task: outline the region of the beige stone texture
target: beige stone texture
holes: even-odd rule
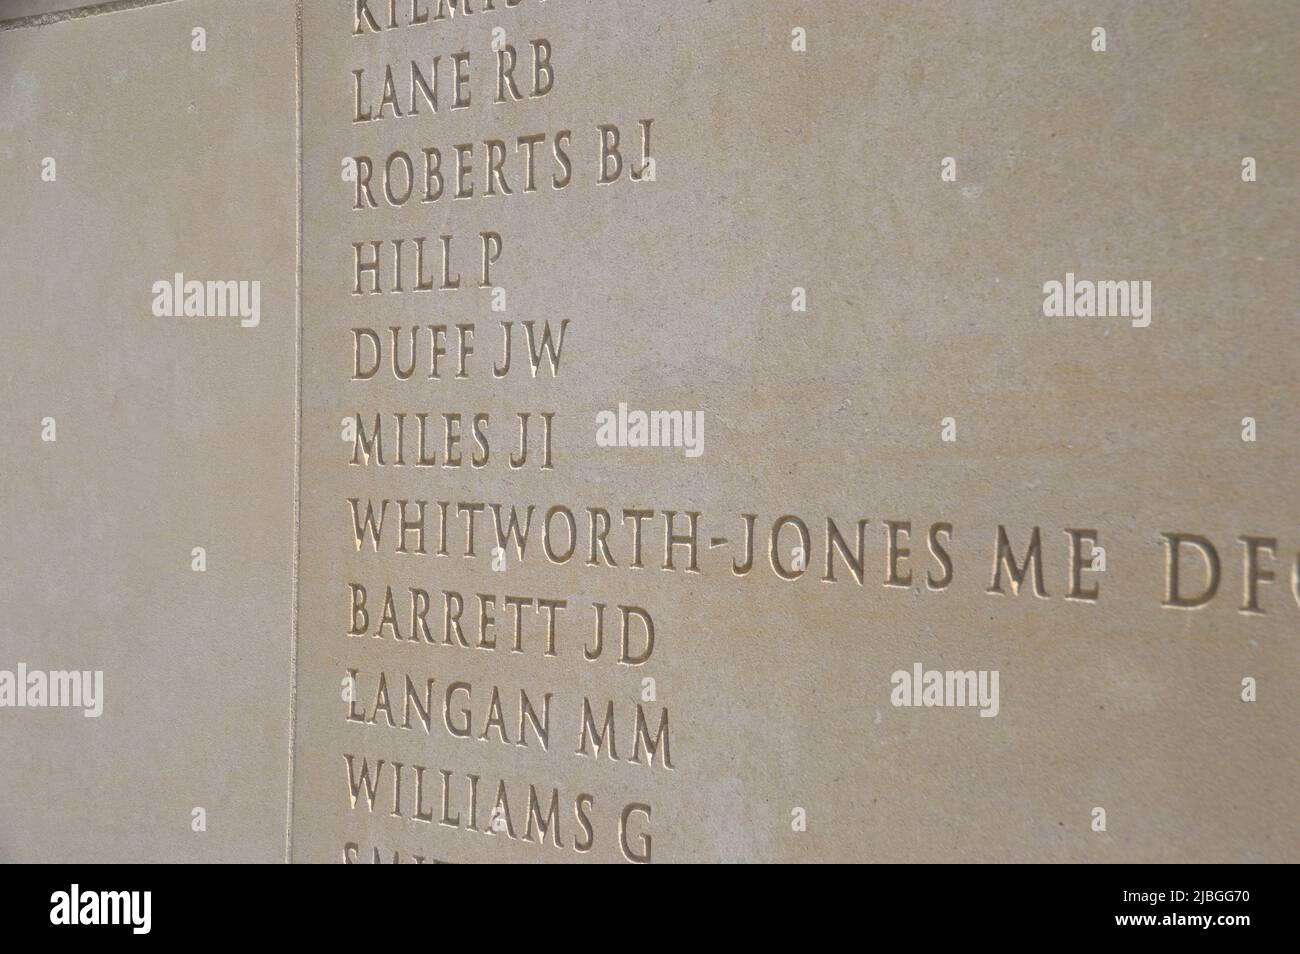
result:
[[[1,455],[6,463],[0,506],[0,668],[102,670],[106,705],[99,719],[72,709],[0,708],[0,859],[8,861],[283,861],[289,742],[294,473],[296,210],[295,28],[292,16],[258,0],[190,0],[0,32],[0,177],[6,196],[0,240]],[[178,272],[192,278],[261,281],[260,325],[244,329],[237,318],[154,317],[152,285]],[[208,30],[207,53],[190,51],[190,29],[199,22]],[[41,441],[44,417],[56,418],[56,442]],[[206,549],[206,572],[192,571],[192,548]],[[43,158],[55,158],[55,182],[41,181]],[[206,832],[191,831],[195,807],[206,810]]]
[[[0,31],[0,180],[9,188],[0,248],[4,460],[0,665],[105,670],[107,712],[0,709],[0,860],[283,860],[297,861],[606,862],[830,861],[1295,862],[1299,853],[1300,503],[1297,499],[1297,48],[1300,8],[1286,0],[1178,3],[737,1],[678,3],[474,0],[469,16],[354,35],[354,2],[181,1]],[[151,283],[177,273],[263,281],[262,325],[151,316]],[[597,416],[620,408],[701,413],[704,450],[599,446]],[[997,672],[997,716],[970,707],[895,706],[892,674],[923,670]],[[1150,318],[1044,316],[1046,284],[1083,280],[1150,282]],[[1197,534],[1217,549],[1219,591],[1200,608],[1166,607],[1167,534]],[[354,122],[354,71],[362,69],[362,106],[378,114],[385,65],[406,114],[412,60],[429,75],[438,57],[439,110]],[[497,104],[494,43],[515,48],[520,87],[534,78],[529,41],[548,40],[551,90]],[[642,607],[655,621],[654,653],[640,665],[617,660],[619,606]],[[1021,562],[1037,529],[1043,578],[992,592],[1000,527]],[[568,322],[557,374],[524,368],[524,325]],[[526,549],[495,569],[493,504],[533,511]],[[458,291],[415,291],[416,237],[439,277],[441,235],[451,235]],[[1105,551],[1105,569],[1078,573],[1097,599],[1073,594],[1070,531],[1089,533]],[[601,720],[611,704],[618,758],[580,752],[584,698]],[[386,462],[355,463],[344,421],[382,419]],[[400,502],[426,501],[426,554],[395,552]],[[354,293],[354,245],[381,241],[383,294]],[[697,573],[683,544],[665,568],[666,514],[698,513]],[[546,618],[528,605],[517,652],[509,597],[567,601],[546,654]],[[388,505],[381,544],[358,546],[349,499]],[[576,517],[573,557],[545,554],[547,515],[560,504]],[[865,520],[862,582],[839,556],[827,580],[828,517],[852,548]],[[380,335],[385,358],[374,378],[354,381],[354,330]],[[617,182],[598,184],[601,124],[617,124],[624,166]],[[383,167],[399,151],[413,158],[413,199],[384,198]],[[409,381],[392,373],[390,329],[421,328]],[[653,734],[666,708],[672,768],[637,744],[638,704]],[[367,156],[377,208],[355,209],[347,158]],[[591,511],[608,511],[611,567],[590,560]],[[441,150],[445,195],[421,202],[425,148]],[[466,646],[445,642],[445,592],[461,594]],[[480,233],[502,238],[489,287],[477,287]],[[445,466],[444,414],[462,415],[461,466]],[[427,592],[430,639],[411,638],[411,589]],[[473,197],[453,198],[459,144],[470,144]],[[547,745],[521,721],[520,692],[550,718]],[[447,327],[440,378],[429,378],[429,325]],[[650,120],[654,176],[638,183],[641,120]],[[564,130],[573,183],[556,189],[555,137]],[[431,698],[429,729],[405,703],[406,679]],[[455,54],[465,52],[471,104],[455,109]],[[531,414],[529,461],[512,468],[521,411]],[[425,415],[435,466],[416,466],[417,415]],[[476,646],[482,599],[495,616],[496,649]],[[530,192],[518,137],[542,133]],[[513,369],[496,377],[504,320],[514,324]],[[486,195],[497,139],[510,195]],[[605,606],[605,651],[589,660],[595,603]],[[646,509],[639,568],[624,511]],[[367,632],[351,636],[356,585],[367,588]],[[889,585],[890,527],[909,525],[893,552],[907,585]],[[781,578],[800,542],[795,516],[810,530],[804,568]],[[737,572],[748,518],[758,533],[752,569]],[[403,291],[391,290],[391,241],[403,239]],[[550,414],[554,468],[540,469],[542,415]],[[1199,589],[1204,570],[1186,550],[1183,592]],[[559,815],[541,839],[529,796]],[[0,20],[60,6],[0,3]],[[499,784],[509,799],[507,831],[493,829]],[[1254,602],[1243,536],[1259,545]],[[478,506],[471,557],[460,503]],[[463,378],[457,326],[475,330]],[[208,53],[188,50],[193,25],[208,29]],[[40,182],[42,157],[58,157],[58,182]],[[207,573],[190,571],[191,547],[207,546]],[[395,414],[404,414],[403,463],[395,462]],[[208,832],[190,832],[192,807],[207,807]],[[58,442],[39,440],[44,416],[58,418]],[[353,791],[364,758],[376,792]]]
[[[65,0],[3,0],[0,4],[0,21],[14,20],[22,18],[51,16],[61,14],[72,14],[77,11],[87,8],[89,4],[79,4]]]
[[[1293,3],[1199,3],[1182,5],[753,3],[718,0],[709,4],[549,3],[355,37],[347,4],[309,5],[304,18],[305,223],[302,564],[293,858],[338,861],[346,849],[459,861],[622,860],[616,821],[624,804],[652,805],[653,861],[1295,861],[1297,678],[1296,334],[1295,40],[1300,19]],[[484,190],[485,138],[507,141],[511,182],[520,175],[514,136],[573,129],[574,186],[355,212],[341,159],[474,143],[473,182]],[[349,583],[367,586],[374,631],[388,584],[407,635],[408,587],[444,591],[496,594],[499,638],[509,644],[505,593],[568,599],[556,658],[537,653],[542,618],[525,611],[533,639],[522,654],[349,635]],[[452,233],[457,242],[489,229],[503,234],[508,315],[493,314],[487,290],[353,296],[352,242]],[[339,418],[358,412],[492,413],[492,458],[485,468],[350,467]],[[475,322],[477,352],[468,378],[395,380],[352,381],[353,328],[448,324]],[[578,517],[579,557],[559,566],[543,557],[536,527],[525,558],[491,572],[491,513],[481,515],[475,560],[466,559],[457,502],[569,506]],[[471,51],[472,107],[438,114],[354,124],[351,71],[364,68],[373,109],[386,63],[404,101],[407,64]],[[450,557],[356,550],[347,498],[452,501]],[[595,415],[618,407],[703,411],[705,453],[596,447]],[[1124,318],[1044,318],[1044,284],[1078,277],[1153,282],[1153,321],[1143,329]],[[1000,671],[1000,710],[892,707],[890,674],[924,668]],[[1222,556],[1220,594],[1198,611],[1163,607],[1164,531],[1206,535]],[[593,601],[647,607],[658,630],[654,658],[640,668],[581,659]],[[492,378],[500,319],[571,321],[559,376]],[[745,512],[766,532],[781,515],[800,515],[813,531],[809,572],[792,583],[775,577],[763,541],[753,573],[732,574]],[[552,41],[555,90],[539,100],[492,104],[494,27],[522,49],[537,36]],[[639,119],[652,118],[657,181],[595,185],[596,123],[618,123],[633,159]],[[999,524],[1022,558],[1032,528],[1040,527],[1046,597],[989,594]],[[670,714],[673,769],[630,764],[631,718],[647,675]],[[554,471],[510,470],[504,460],[515,410],[555,411]],[[1069,599],[1068,528],[1096,530],[1108,561],[1096,603]],[[381,670],[400,724],[404,677],[435,680],[433,730],[390,728],[373,707]],[[620,762],[577,755],[583,694],[616,704]],[[866,583],[823,582],[828,515],[850,539],[866,518]],[[663,571],[664,510],[700,512],[700,574]],[[1276,583],[1260,585],[1262,616],[1243,613],[1242,533],[1277,538]],[[560,791],[563,847],[524,838],[528,785]],[[551,747],[518,746],[518,691],[554,694]],[[911,521],[911,587],[886,588],[886,520]],[[586,507],[613,512],[616,568],[586,566]],[[442,724],[441,693],[459,679],[472,688],[474,739],[454,738]],[[373,810],[349,797],[346,754],[387,762]],[[953,582],[932,593],[926,532],[950,522]],[[646,569],[631,569],[622,508],[655,508],[646,526]],[[517,837],[482,832],[503,778]],[[348,668],[359,670],[362,724],[348,722],[338,687]],[[441,769],[453,772],[460,825],[439,825]],[[511,745],[484,731],[493,686],[500,687]],[[595,841],[586,853],[571,804],[592,795]],[[426,822],[411,819],[415,765],[426,766]],[[477,832],[468,830],[465,776],[482,779]],[[405,766],[399,818],[392,815],[392,762]],[[1258,679],[1258,702],[1240,700],[1242,678]],[[1257,159],[1258,182],[1241,181],[1242,157]],[[807,289],[807,313],[791,313],[793,287]],[[940,180],[943,157],[957,158],[957,182]],[[1107,29],[1107,51],[1091,51],[1093,27]],[[1257,420],[1258,441],[1242,441],[1243,417]],[[793,28],[806,29],[807,52],[791,51]],[[1106,832],[1091,830],[1095,807],[1107,811]]]

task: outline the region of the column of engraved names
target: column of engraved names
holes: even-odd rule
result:
[[[606,698],[539,678],[583,667],[645,667],[653,657],[656,629],[650,610],[615,599],[572,600],[561,585],[518,592],[510,586],[512,567],[580,567],[573,555],[589,544],[594,562],[610,520],[587,541],[573,510],[561,503],[492,502],[475,490],[484,474],[556,472],[555,434],[566,422],[554,405],[521,403],[506,410],[458,401],[457,385],[478,381],[502,385],[474,392],[511,394],[563,381],[576,328],[569,318],[536,317],[510,280],[545,267],[512,212],[520,203],[552,201],[565,190],[606,186],[597,195],[615,195],[622,185],[653,180],[650,119],[552,128],[528,121],[529,108],[553,95],[563,81],[563,52],[538,31],[516,36],[508,18],[516,3],[356,3],[351,11],[350,122],[370,148],[343,159],[355,231],[349,237],[348,395],[342,433],[351,489],[339,505],[353,552],[345,585],[347,665],[341,686],[349,741],[341,757],[349,811],[400,820],[396,845],[344,844],[342,860],[433,860],[430,832],[452,830],[455,844],[516,843],[542,851],[649,862],[653,808],[646,800],[599,798],[583,786],[597,759],[633,763],[642,771],[672,771],[668,710],[651,699]],[[522,668],[514,686],[481,674],[483,653]],[[554,769],[543,779],[521,767],[521,753],[541,754]],[[459,42],[449,39],[455,17],[472,21]],[[416,761],[405,747],[413,735],[426,741]],[[452,220],[471,224],[428,231],[428,222]]]

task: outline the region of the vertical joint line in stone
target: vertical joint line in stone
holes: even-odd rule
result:
[[[289,744],[286,803],[285,846],[285,862],[292,863],[293,818],[296,734],[296,697],[298,642],[299,596],[302,400],[302,338],[303,330],[302,281],[303,269],[302,252],[303,218],[302,184],[303,158],[303,17],[302,0],[295,0],[295,186],[295,369],[293,515],[290,655],[289,676]]]

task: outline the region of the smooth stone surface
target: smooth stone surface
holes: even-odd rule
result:
[[[7,191],[0,254],[3,391],[0,451],[6,470],[0,549],[0,668],[103,670],[105,707],[98,719],[72,709],[0,709],[0,859],[7,861],[279,861],[285,858],[293,550],[296,172],[293,17],[261,0],[191,0],[0,33],[0,178]],[[152,284],[178,272],[195,279],[260,280],[260,325],[242,329],[238,318],[154,317]],[[190,29],[198,21],[207,27],[207,53],[190,51]],[[57,442],[42,442],[42,418],[55,417]],[[56,181],[41,181],[42,159],[55,157]],[[191,570],[195,546],[206,548],[206,572]],[[206,809],[206,832],[191,831],[195,807]]]
[[[1084,13],[1070,4],[764,5],[718,0],[695,5],[539,3],[357,37],[345,3],[305,8],[303,545],[293,850],[294,860],[615,861],[641,857],[648,832],[655,861],[1294,861],[1297,830],[1296,500],[1295,251],[1293,4],[1197,3],[1178,10],[1111,4]],[[703,411],[705,452],[597,447],[595,415],[619,406]],[[892,706],[890,675],[923,668],[1000,672],[1000,712]],[[1152,281],[1154,319],[1043,317],[1044,283],[1080,278]],[[405,329],[447,324],[443,378],[429,382],[427,330],[418,341],[415,377],[354,381],[354,333]],[[1219,596],[1199,611],[1163,607],[1166,532],[1208,536],[1223,561]],[[644,606],[656,622],[655,655],[641,667],[582,658],[595,602]],[[559,375],[493,377],[503,320],[570,321]],[[429,414],[431,444],[442,461],[442,413],[459,413],[471,453],[471,415],[489,411],[491,454],[485,467],[414,467],[416,413]],[[426,71],[442,56],[439,113],[354,123],[352,70],[364,69],[364,108],[378,111],[385,63],[405,112],[412,59]],[[549,39],[556,79],[548,95],[496,105],[492,34],[499,26],[529,78],[528,40]],[[395,208],[373,180],[378,209],[357,210],[341,161],[362,154],[380,165],[397,149],[415,157],[416,199]],[[618,123],[629,159],[640,159],[637,120],[652,118],[656,182],[596,184],[597,123]],[[343,417],[406,414],[406,465],[366,466],[339,435]],[[354,295],[353,243],[405,238],[405,292]],[[1040,528],[1045,596],[990,592],[1000,525],[1021,561],[1033,528]],[[461,291],[414,293],[413,237],[464,242]],[[480,594],[495,594],[497,650],[443,644],[442,591],[463,593],[473,642]],[[539,191],[524,193],[516,136],[571,129],[575,184],[555,191],[549,137],[538,152]],[[473,198],[421,202],[423,147],[440,148],[450,189],[458,143],[473,144]],[[554,412],[554,470],[508,467],[518,411]],[[650,730],[670,711],[672,768],[629,763],[644,677],[656,680]],[[1108,555],[1096,603],[1070,599],[1069,528],[1094,531]],[[784,514],[810,527],[809,572],[788,582],[772,571],[766,536]],[[537,506],[527,552],[492,571],[493,503]],[[1243,614],[1242,533],[1276,538],[1276,583],[1260,585],[1263,615]],[[858,519],[867,519],[865,581],[823,582],[828,515],[852,545]],[[514,653],[508,594],[568,600],[554,658],[540,652],[545,618],[526,608],[524,652]],[[700,511],[699,574],[664,568],[665,511]],[[580,754],[582,699],[615,706],[619,760]],[[543,556],[539,526],[556,503],[577,515],[577,556],[560,564]],[[470,246],[487,229],[506,243],[494,283],[508,292],[508,312],[493,313]],[[427,501],[428,555],[394,553],[398,500]],[[910,521],[911,586],[886,587],[887,521]],[[391,500],[384,544],[358,546],[348,500]],[[588,507],[608,509],[616,568],[588,565]],[[520,729],[520,689],[539,707],[552,694],[550,745]],[[485,196],[489,139],[504,140],[510,196]],[[561,845],[526,827],[531,785],[544,813],[556,792]],[[451,54],[469,50],[470,108],[452,110]],[[430,593],[432,642],[410,638],[411,587]],[[644,569],[634,569],[625,508],[647,508]],[[736,576],[746,513],[763,533],[754,571]],[[456,378],[456,323],[477,325],[467,377]],[[350,637],[352,583],[368,589],[369,632]],[[943,522],[955,574],[947,586],[926,534]],[[432,678],[431,730],[403,700],[408,676],[422,701]],[[459,503],[485,504],[469,560]],[[504,782],[512,830],[490,831],[500,782]],[[619,844],[619,816],[630,804],[651,806],[628,825],[632,852]],[[438,555],[438,501],[450,502],[448,555]],[[386,585],[395,593],[394,619],[377,639]],[[358,680],[353,722],[340,688],[351,669]],[[373,802],[357,787],[363,757],[377,787]],[[778,552],[787,566],[798,535],[787,525]],[[1240,181],[1242,156],[1257,158],[1259,181]],[[1095,25],[1108,28],[1107,52],[1089,49]],[[1242,702],[1242,678],[1258,679],[1258,702]],[[957,182],[940,179],[943,157],[957,158]],[[794,287],[807,290],[807,313],[791,313]],[[807,53],[791,51],[794,27],[807,29]],[[1246,416],[1257,420],[1258,441],[1240,439]]]
[[[906,4],[717,0],[702,5],[539,1],[354,36],[354,2],[180,1],[0,30],[0,176],[9,197],[0,238],[0,453],[10,469],[0,513],[0,668],[103,670],[106,712],[0,708],[0,861],[905,861],[1267,862],[1297,860],[1300,572],[1296,380],[1298,8],[1290,2]],[[152,283],[186,278],[261,281],[261,320],[154,317]],[[1069,280],[1150,282],[1150,318],[1044,316],[1045,285]],[[703,449],[602,446],[597,422],[620,407],[701,414]],[[915,668],[998,674],[997,707],[900,706],[893,676]],[[1168,534],[1197,535],[1217,549],[1219,590],[1202,608],[1167,607]],[[618,658],[620,606],[652,617],[656,642],[647,660]],[[526,330],[568,321],[557,370],[527,368]],[[396,551],[403,502],[425,501],[425,554]],[[436,285],[445,234],[460,289],[417,291],[417,237]],[[1037,530],[1043,576],[1010,586],[999,531],[1020,564]],[[494,46],[512,45],[521,100],[497,103]],[[601,124],[617,124],[624,167],[617,181],[600,185]],[[439,82],[439,106],[409,117],[411,61]],[[382,294],[358,293],[354,255],[380,241]],[[493,505],[532,514],[524,553],[499,536]],[[376,375],[356,380],[356,330],[372,331],[385,350]],[[385,441],[382,468],[344,430],[379,416]],[[357,208],[347,158],[367,155],[375,208]],[[1072,566],[1071,530],[1105,547],[1105,570]],[[385,513],[381,544],[357,531],[349,499]],[[425,148],[440,149],[443,196],[423,202]],[[584,738],[584,699],[598,731],[609,705],[617,754]],[[481,233],[499,236],[490,282],[479,288]],[[1205,579],[1195,548],[1182,549],[1182,593]],[[650,120],[654,178],[639,182],[642,120]],[[698,513],[696,552],[666,540],[668,512],[678,535]],[[0,20],[69,6],[9,0]],[[513,323],[512,369],[496,376],[504,321]],[[529,413],[529,460],[515,468],[520,413]],[[518,137],[538,134],[534,192]],[[417,328],[412,377],[394,375],[391,328],[405,366]],[[393,240],[402,239],[402,292],[391,292]],[[384,118],[357,123],[353,70],[362,70],[361,108]],[[444,620],[449,591],[462,601],[458,632]],[[553,647],[538,599],[558,604]],[[471,102],[455,109],[460,52]],[[295,325],[297,248],[302,247],[301,328]],[[862,580],[848,565],[862,520]],[[594,656],[595,603],[603,607],[603,652]],[[366,625],[358,627],[354,586],[367,588]],[[460,421],[448,467],[446,413]]]

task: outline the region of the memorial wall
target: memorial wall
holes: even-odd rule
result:
[[[1296,66],[1300,8],[1283,0],[1183,4],[721,0],[670,4],[615,0],[168,0],[92,5],[0,1],[0,308],[4,476],[0,625],[0,861],[526,862],[1296,862],[1300,577]]]

